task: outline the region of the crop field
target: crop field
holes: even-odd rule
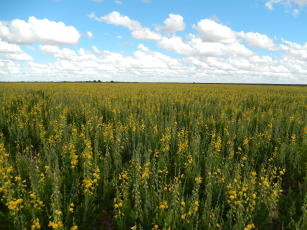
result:
[[[278,86],[212,85],[183,84],[70,83],[1,83],[0,91],[0,230],[32,230],[41,229],[90,230],[117,229],[130,230],[223,229],[236,230],[307,229],[307,87]]]

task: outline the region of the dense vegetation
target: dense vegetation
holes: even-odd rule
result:
[[[0,84],[0,229],[63,229],[67,230],[88,229],[228,229],[240,230],[261,229],[307,229],[307,178],[306,174],[307,158],[307,87],[168,84],[113,84],[69,83],[21,84]]]

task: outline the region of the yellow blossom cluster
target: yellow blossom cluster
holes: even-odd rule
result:
[[[92,195],[94,191],[98,184],[100,177],[100,169],[98,168],[96,168],[92,174],[90,178],[83,179],[82,184],[83,189],[84,193],[88,195]]]
[[[48,227],[50,227],[55,230],[60,229],[62,229],[64,226],[62,221],[55,222],[51,221],[48,223]]]
[[[39,218],[36,218],[32,220],[31,230],[34,230],[41,229],[41,224],[40,226]]]
[[[22,209],[23,207],[24,209],[24,204],[23,206],[24,200],[21,198],[17,198],[19,199],[14,199],[8,202],[7,205],[8,209],[12,211],[18,211]]]
[[[164,201],[160,203],[158,207],[160,209],[167,209],[168,207],[168,202],[166,201]]]
[[[37,209],[40,209],[46,206],[44,205],[43,201],[41,201],[35,192],[30,192],[29,195],[31,199],[30,203],[34,205],[32,206]]]

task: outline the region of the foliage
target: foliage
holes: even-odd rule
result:
[[[63,229],[67,230],[88,229],[228,229],[240,230],[259,229],[306,229],[307,203],[306,187],[307,145],[307,87],[168,84],[96,84],[86,83],[4,84],[0,86],[0,225],[0,229]]]

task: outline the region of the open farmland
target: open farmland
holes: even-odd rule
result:
[[[33,83],[18,83],[4,84],[0,85],[0,229],[63,229],[67,230],[88,229],[189,229],[229,229],[240,230],[263,229],[307,229],[307,197],[306,193],[307,139],[307,87],[179,84]]]

